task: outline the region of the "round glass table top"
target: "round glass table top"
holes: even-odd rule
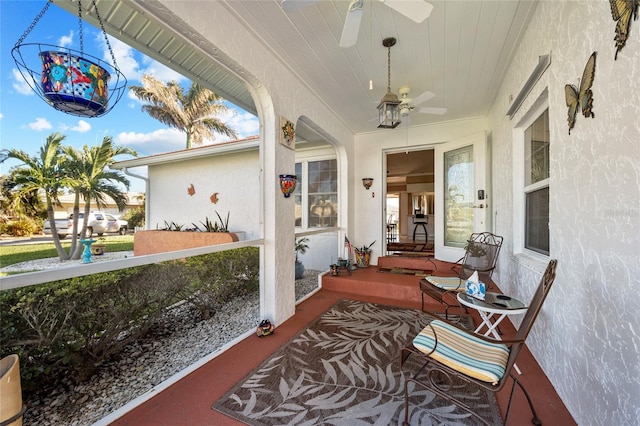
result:
[[[476,307],[480,309],[493,309],[516,310],[526,309],[526,305],[522,302],[516,299],[499,293],[491,292],[487,292],[485,296],[485,300],[482,300],[465,293],[459,293],[458,298],[466,305],[472,307]]]

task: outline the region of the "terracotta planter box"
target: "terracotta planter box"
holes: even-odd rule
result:
[[[235,242],[239,240],[235,233],[204,232],[186,231],[172,231],[150,230],[138,231],[134,234],[134,255],[137,256],[167,252],[192,248]]]

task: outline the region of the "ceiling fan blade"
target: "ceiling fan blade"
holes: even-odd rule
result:
[[[340,41],[339,46],[344,48],[353,46],[357,42],[363,11],[363,0],[353,0],[349,5]]]
[[[282,0],[282,9],[287,13],[291,13],[318,2],[320,0]]]
[[[423,107],[419,109],[420,114],[421,113],[430,114],[442,115],[446,113],[447,112],[447,108],[435,107]]]
[[[427,101],[435,97],[435,93],[428,91],[426,91],[421,94],[412,100],[414,105],[418,105]]]
[[[433,5],[423,0],[382,0],[384,4],[401,14],[407,17],[417,23],[421,23],[430,16],[433,8]]]

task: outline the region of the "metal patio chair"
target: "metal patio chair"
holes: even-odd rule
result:
[[[404,389],[405,407],[404,425],[409,425],[409,383],[414,383],[416,387],[426,388],[439,396],[448,400],[474,416],[489,426],[490,422],[484,419],[469,406],[451,394],[450,387],[456,378],[494,392],[500,392],[511,376],[513,381],[504,421],[506,426],[508,419],[516,384],[520,387],[526,397],[533,415],[532,423],[536,425],[541,424],[528,393],[513,371],[518,356],[540,311],[555,278],[557,260],[551,260],[548,265],[514,338],[510,340],[495,340],[465,329],[458,325],[432,314],[436,319],[429,324],[416,336],[411,344],[401,350],[401,368],[411,354],[425,361],[415,374],[406,380]]]
[[[424,295],[429,296],[445,306],[445,317],[448,318],[448,310],[452,307],[459,307],[456,296],[458,292],[464,291],[467,278],[477,271],[480,279],[488,288],[492,274],[495,269],[503,238],[488,232],[473,233],[467,243],[464,256],[451,268],[456,276],[427,276],[419,281],[421,292],[422,308],[424,312]]]

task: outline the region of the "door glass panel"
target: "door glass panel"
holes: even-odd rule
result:
[[[444,245],[463,248],[474,229],[474,213],[473,209],[474,195],[474,178],[473,145],[471,145],[444,153],[444,189],[443,193],[444,199]]]

